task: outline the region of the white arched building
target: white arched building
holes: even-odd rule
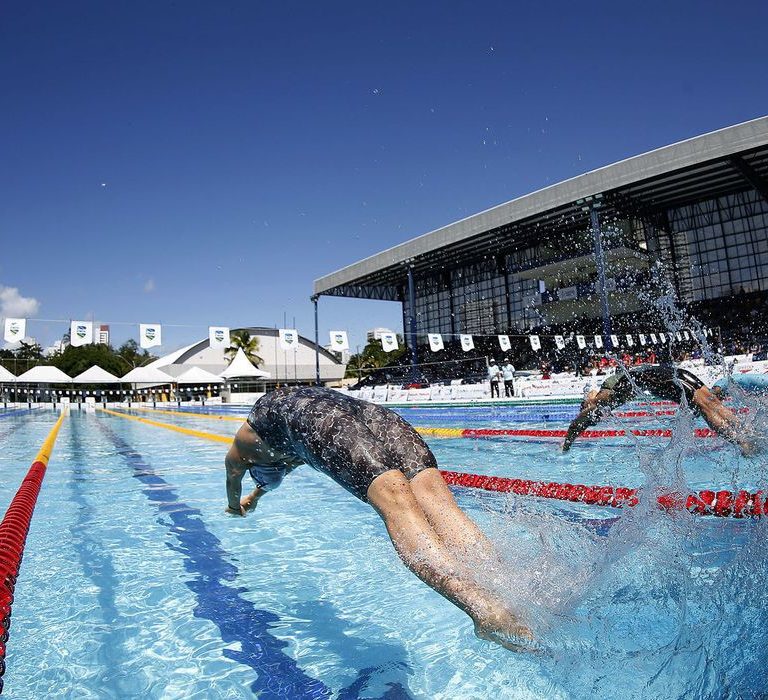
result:
[[[299,336],[299,346],[293,350],[285,350],[280,347],[277,329],[261,327],[250,327],[242,329],[232,329],[247,331],[259,340],[259,348],[257,354],[264,360],[258,364],[259,368],[270,374],[268,379],[250,379],[248,383],[259,384],[259,388],[271,388],[277,385],[314,384],[316,377],[316,357],[319,357],[320,380],[322,384],[339,382],[344,376],[346,365],[342,363],[331,353],[303,336]],[[225,357],[223,348],[210,348],[208,337],[155,360],[150,366],[158,367],[173,377],[177,377],[192,367],[198,367],[218,375],[228,366],[229,362]]]

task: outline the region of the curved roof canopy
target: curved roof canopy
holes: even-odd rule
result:
[[[247,358],[242,348],[238,348],[237,354],[230,364],[219,376],[226,379],[244,377],[250,377],[269,378],[270,374],[255,367]]]
[[[54,366],[42,365],[31,368],[16,378],[16,383],[45,383],[49,384],[60,383],[72,383],[72,378]]]
[[[192,367],[174,379],[177,384],[218,384],[224,381],[222,378],[208,371],[198,367]]]
[[[136,367],[121,378],[119,381],[124,382],[148,384],[171,384],[175,381],[171,376],[154,367]]]
[[[99,365],[95,365],[73,378],[73,383],[87,383],[91,384],[102,383],[120,383],[121,379],[98,366]]]
[[[540,240],[543,233],[561,230],[587,230],[590,226],[590,202],[598,202],[605,217],[653,216],[670,208],[753,188],[768,200],[768,117],[762,117],[686,140],[611,164],[517,198],[456,222],[424,234],[315,280],[314,294],[395,300],[402,301],[408,268],[416,274],[453,266],[456,260],[482,259],[490,251],[497,253],[523,249]]]
[[[0,383],[10,383],[15,381],[16,377],[8,370],[4,367],[0,365]]]

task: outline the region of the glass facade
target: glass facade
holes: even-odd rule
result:
[[[673,276],[682,302],[693,302],[724,297],[743,292],[768,291],[768,204],[756,190],[750,190],[655,213],[652,219],[626,217],[603,222],[603,239],[605,248],[622,247],[647,253],[651,261],[658,257]],[[423,337],[426,333],[491,335],[536,326],[544,320],[538,311],[547,312],[539,303],[539,282],[535,279],[523,279],[517,271],[530,270],[569,254],[573,257],[591,253],[591,232],[576,229],[555,241],[544,236],[537,246],[493,256],[477,261],[458,261],[455,267],[415,278],[415,312],[417,335]],[[410,315],[405,294],[404,317]]]
[[[702,301],[744,292],[765,291],[768,287],[768,204],[757,191],[752,190],[686,206],[667,212],[670,231],[684,240],[684,264],[678,264],[679,271],[690,278],[685,283],[687,301]]]

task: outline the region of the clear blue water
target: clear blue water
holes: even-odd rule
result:
[[[507,565],[479,573],[502,597],[524,610],[545,651],[536,655],[515,654],[475,638],[468,618],[419,581],[401,565],[376,514],[328,479],[308,468],[298,469],[245,520],[224,515],[223,445],[106,415],[73,412],[63,425],[34,516],[14,602],[5,695],[12,698],[670,698],[766,697],[768,684],[764,669],[768,640],[762,613],[766,608],[766,523],[665,514],[655,509],[650,498],[635,509],[615,510],[455,489],[456,498],[500,548]],[[490,439],[428,439],[442,467],[464,471],[585,483],[641,486],[649,491],[661,486],[755,488],[765,484],[765,458],[745,459],[721,440],[687,440],[691,426],[683,415],[660,420],[616,420],[609,426],[674,426],[676,439],[580,441],[567,456],[559,454],[556,440]],[[4,511],[56,416],[51,411],[0,413],[0,466],[6,479],[0,502]],[[566,420],[515,415],[500,409],[402,409],[403,415],[415,425],[564,428]],[[239,423],[188,416],[157,415],[160,421],[231,435]],[[763,415],[758,405],[747,429],[759,429]]]

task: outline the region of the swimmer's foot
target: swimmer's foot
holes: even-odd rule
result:
[[[498,644],[511,651],[518,652],[535,652],[540,651],[540,647],[534,638],[533,634],[529,628],[518,621],[510,615],[494,616],[495,619],[487,620],[475,620],[475,634],[478,638]]]

